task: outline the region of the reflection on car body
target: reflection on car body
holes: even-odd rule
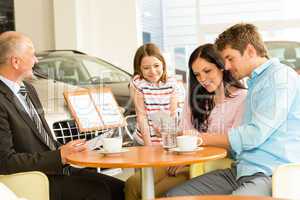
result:
[[[268,49],[269,53],[270,56],[279,58],[280,62],[286,64],[294,69],[299,75],[300,73],[300,42],[290,41],[266,41],[265,43]]]

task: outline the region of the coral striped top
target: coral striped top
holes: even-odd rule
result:
[[[176,95],[180,90],[177,86],[177,80],[173,77],[168,77],[165,83],[161,82],[154,84],[144,79],[141,79],[139,75],[137,75],[132,78],[131,85],[135,90],[143,95],[144,101],[144,107],[148,121],[150,136],[155,136],[156,134],[153,128],[152,119],[155,112],[162,111],[166,113],[170,114],[171,103],[171,99],[172,95]],[[133,134],[136,140],[139,144],[144,144],[141,133],[139,131],[139,127],[137,127],[137,131]]]

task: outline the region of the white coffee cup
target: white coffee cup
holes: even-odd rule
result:
[[[104,150],[107,152],[120,152],[122,148],[122,138],[120,137],[115,137],[113,138],[102,138],[103,146]]]
[[[178,146],[179,150],[184,151],[191,151],[196,149],[199,144],[198,143],[198,137],[193,135],[184,135],[180,136],[177,136],[176,138],[177,144],[177,148]]]

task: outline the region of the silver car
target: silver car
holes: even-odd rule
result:
[[[55,136],[59,142],[64,143],[76,138],[89,138],[93,137],[94,133],[79,133],[75,123],[70,114],[64,101],[63,92],[67,90],[73,90],[77,88],[94,87],[105,86],[110,87],[118,103],[124,110],[125,115],[129,114],[133,112],[133,107],[130,99],[128,86],[131,78],[130,74],[105,61],[98,58],[92,57],[77,51],[45,51],[36,55],[39,61],[33,68],[34,76],[30,81],[36,89],[45,111],[47,121]]]
[[[290,41],[266,41],[265,43],[268,49],[269,53],[270,56],[279,58],[279,60],[283,63],[288,65],[298,72],[296,73],[300,74],[300,42]]]

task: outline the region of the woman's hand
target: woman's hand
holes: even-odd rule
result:
[[[152,126],[156,133],[157,138],[158,137],[161,137],[161,128],[156,126],[153,124]]]
[[[180,166],[176,166],[168,167],[167,170],[167,174],[170,176],[177,176],[179,173],[184,172],[186,167],[189,167],[186,165],[178,165]]]
[[[162,139],[159,137],[154,136],[156,137],[151,137],[151,142],[153,146],[163,145],[162,144]]]

